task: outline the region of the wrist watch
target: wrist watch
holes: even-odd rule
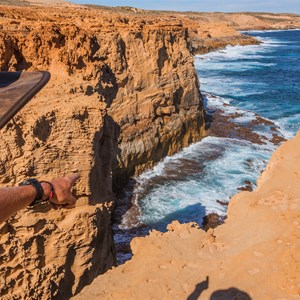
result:
[[[24,186],[31,185],[35,188],[36,192],[36,195],[34,201],[28,206],[33,206],[43,201],[44,190],[43,189],[40,182],[36,179],[32,178],[28,179],[27,179],[19,184],[19,186]]]

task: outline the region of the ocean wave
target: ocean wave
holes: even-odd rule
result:
[[[262,82],[252,82],[245,80],[241,79],[237,80],[234,80],[230,77],[225,78],[221,76],[212,76],[209,78],[204,79],[206,80],[201,80],[200,86],[202,91],[214,90],[216,93],[224,98],[225,97],[233,99],[237,96],[242,97],[253,95],[259,95],[265,93],[265,89],[266,85]]]
[[[154,227],[160,229],[175,218],[182,222],[186,222],[187,215],[177,213],[192,206],[199,205],[198,210],[194,216],[188,216],[188,221],[194,221],[201,224],[203,216],[212,212],[222,215],[226,214],[226,208],[217,202],[219,200],[227,202],[232,195],[236,193],[238,187],[243,185],[245,181],[249,181],[254,184],[257,174],[262,171],[266,161],[271,153],[271,149],[266,146],[254,146],[249,142],[235,139],[212,137],[207,137],[200,142],[194,145],[193,159],[197,162],[204,164],[204,168],[199,173],[193,174],[179,180],[171,180],[165,184],[153,186],[151,190],[143,197],[138,201],[142,212],[141,219],[143,223]],[[206,159],[204,153],[207,148],[211,152],[215,151],[216,156],[213,160]],[[163,161],[162,168],[168,168],[168,163]],[[188,157],[184,150],[181,154],[186,160]],[[151,177],[161,176],[153,171]],[[177,172],[180,178],[180,169],[173,170]],[[142,183],[147,186],[147,180]],[[194,155],[199,154],[198,160]],[[146,180],[138,178],[137,180]]]
[[[229,45],[222,49],[214,51],[204,54],[200,55],[196,55],[196,60],[204,60],[208,59],[214,62],[225,59],[228,60],[249,60],[265,58],[265,55],[260,55],[260,52],[264,54],[268,52],[272,52],[272,49],[268,48],[279,46],[281,42],[279,40],[270,38],[262,37],[256,37],[264,44],[256,45],[252,45],[240,46],[242,45],[233,46]]]
[[[283,117],[276,120],[273,122],[280,128],[280,132],[287,138],[285,139],[290,139],[294,137],[296,132],[298,131],[300,122],[300,113],[296,113],[287,117]]]
[[[297,28],[293,29],[282,29],[266,30],[246,30],[238,31],[243,34],[251,33],[255,34],[260,33],[277,32],[283,32],[296,31],[300,31],[300,28]]]

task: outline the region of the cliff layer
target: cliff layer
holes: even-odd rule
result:
[[[300,146],[300,131],[297,136],[292,140],[285,143],[274,153],[266,169],[258,180],[258,189],[253,192],[243,192],[233,197],[229,204],[228,211],[228,217],[223,225],[206,232],[198,228],[196,224],[180,224],[176,222],[170,224],[165,234],[153,230],[148,237],[134,239],[131,244],[134,255],[131,260],[99,277],[89,286],[84,289],[75,299],[267,299],[297,299],[300,295],[300,257],[299,253],[300,207],[299,203],[300,195],[299,180],[300,156],[298,150]]]
[[[197,76],[194,69],[187,29],[178,20],[133,18],[92,9],[76,7],[43,8],[39,7],[21,8],[0,7],[0,60],[1,70],[49,70],[53,76],[46,88],[32,101],[1,131],[0,158],[0,186],[12,186],[28,177],[47,179],[78,171],[82,176],[75,188],[75,194],[79,199],[75,208],[54,210],[47,204],[22,211],[0,227],[0,251],[1,299],[64,299],[78,292],[96,276],[110,268],[114,262],[114,249],[111,230],[111,213],[113,208],[112,177],[113,171],[117,183],[150,166],[167,154],[171,154],[192,142],[199,140],[203,134],[204,117]]]
[[[255,44],[259,43],[257,40],[251,37],[240,33],[239,30],[268,30],[293,29],[300,28],[300,16],[295,14],[283,14],[261,13],[198,13],[180,13],[181,16],[192,21],[191,27],[191,35],[195,51],[195,53],[205,53],[216,49],[223,48],[228,45],[240,45]]]
[[[236,13],[217,13],[189,12],[167,11],[153,11],[145,10],[129,7],[115,7],[91,6],[103,11],[117,12],[124,15],[131,16],[139,16],[145,18],[167,18],[170,20],[179,19],[188,28],[192,46],[194,53],[205,53],[214,50],[226,47],[228,45],[240,45],[255,44],[259,43],[256,39],[240,33],[239,30],[269,30],[292,29],[300,28],[300,16],[296,14],[253,13],[248,13],[244,12]]]

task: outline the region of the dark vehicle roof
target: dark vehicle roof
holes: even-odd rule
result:
[[[45,71],[35,71],[33,72],[0,72],[0,128],[2,128],[21,108],[41,90],[50,79],[50,73]]]

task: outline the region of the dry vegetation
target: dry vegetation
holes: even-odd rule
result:
[[[24,0],[25,1],[21,0],[0,0],[0,5],[7,5],[22,6],[27,6],[31,4],[29,2]]]

